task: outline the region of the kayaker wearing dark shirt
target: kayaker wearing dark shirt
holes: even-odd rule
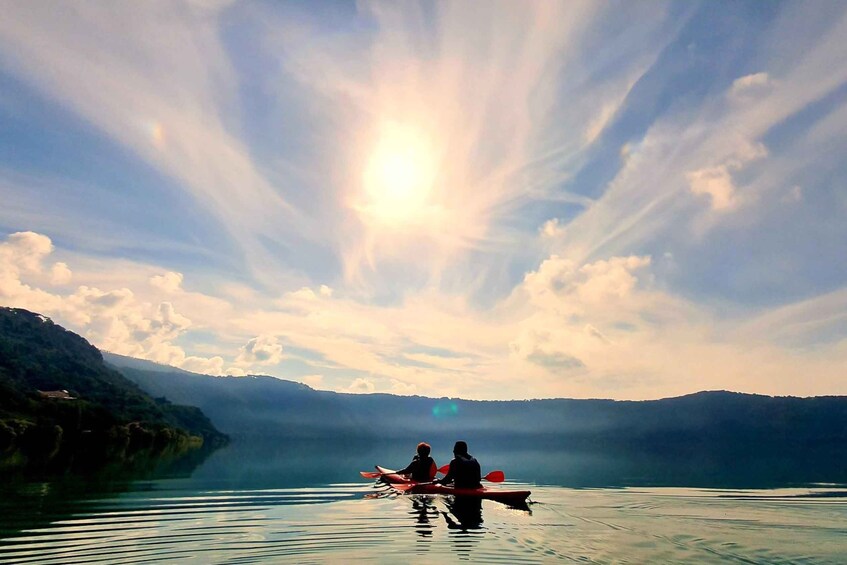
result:
[[[406,475],[411,475],[412,480],[419,482],[430,482],[435,476],[437,471],[437,467],[434,460],[430,457],[431,449],[430,445],[424,442],[420,442],[417,447],[417,453],[409,465],[405,468],[396,472],[397,474]]]
[[[454,482],[454,488],[465,488],[474,489],[481,488],[481,472],[480,465],[476,459],[468,453],[468,448],[466,442],[462,441],[456,441],[453,451],[455,458],[451,461],[449,471],[445,477],[433,482],[442,484]]]

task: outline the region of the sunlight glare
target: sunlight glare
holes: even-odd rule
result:
[[[431,194],[437,168],[431,144],[423,132],[411,127],[392,123],[384,128],[369,159],[363,175],[365,198],[365,204],[361,209],[368,221],[396,227],[407,222],[420,219],[425,210]]]

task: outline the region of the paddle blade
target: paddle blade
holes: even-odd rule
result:
[[[361,471],[360,473],[362,477],[372,479],[376,479],[380,477],[382,473],[376,472],[371,472]]]
[[[482,478],[490,482],[503,482],[505,479],[505,475],[503,471],[499,470],[495,470],[490,472]]]
[[[449,471],[450,466],[451,465],[447,464],[438,469],[438,473],[445,474],[447,474]]]

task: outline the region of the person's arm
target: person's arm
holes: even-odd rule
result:
[[[401,470],[395,471],[396,474],[405,475],[411,474],[418,459],[417,457],[414,457],[410,464],[405,468]]]
[[[452,460],[448,472],[443,478],[433,481],[435,483],[442,484],[446,484],[454,482],[455,478],[454,471],[455,460]]]

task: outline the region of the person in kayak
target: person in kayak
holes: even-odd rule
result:
[[[431,446],[424,442],[418,444],[416,449],[417,453],[413,458],[410,464],[405,468],[395,472],[401,475],[411,475],[411,479],[418,482],[430,482],[435,477],[437,470],[436,462],[430,456],[431,450]]]
[[[455,488],[461,488],[476,489],[481,488],[481,470],[479,462],[472,456],[468,452],[468,447],[466,442],[462,441],[457,441],[454,446],[453,452],[455,458],[451,461],[448,473],[441,479],[433,481],[436,484],[447,484],[452,482]]]

